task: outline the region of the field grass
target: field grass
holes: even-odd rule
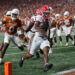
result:
[[[26,55],[24,54],[28,52],[27,51],[26,47],[24,51],[20,51],[16,46],[15,48],[15,45],[11,43],[11,44],[7,50],[3,60],[5,62],[11,61],[13,64],[12,65],[13,75],[52,75],[50,74],[54,73],[67,70],[75,68],[75,47],[74,46],[64,47],[60,47],[59,44],[59,40],[58,42],[58,47],[57,48],[53,48],[53,52],[49,57],[50,61],[49,59],[49,63],[53,63],[53,65],[54,65],[52,69],[45,73],[46,72],[43,72],[44,61],[43,60],[43,55],[40,54],[41,58],[40,56],[40,59],[37,59],[36,61],[35,56],[29,60],[25,60],[24,64],[22,68],[19,67],[18,63],[21,57],[21,56]],[[0,75],[4,75],[4,65],[0,65]],[[4,34],[0,33],[0,46],[3,40]],[[63,45],[65,45],[65,38],[63,35]],[[71,41],[69,43],[71,46]]]

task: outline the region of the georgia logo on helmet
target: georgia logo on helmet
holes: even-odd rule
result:
[[[17,18],[18,20],[19,14],[19,10],[16,8],[12,10],[11,13],[11,18],[14,22]]]
[[[45,5],[43,7],[42,13],[43,11],[43,17],[46,19],[48,19],[50,15],[50,10],[49,6]]]
[[[68,18],[70,14],[69,11],[65,11],[64,13],[64,17],[67,18]]]

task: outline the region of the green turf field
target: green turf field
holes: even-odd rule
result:
[[[52,75],[50,74],[54,73],[67,70],[75,68],[75,47],[74,46],[64,47],[61,48],[59,45],[59,40],[58,42],[58,47],[57,48],[53,48],[53,52],[49,57],[50,61],[49,59],[49,62],[54,64],[53,68],[47,72],[45,72],[47,73],[43,72],[44,61],[43,60],[43,55],[39,54],[41,55],[40,59],[37,59],[36,61],[35,57],[34,57],[29,60],[25,60],[24,64],[22,68],[20,68],[18,64],[21,57],[22,56],[27,52],[27,51],[26,47],[24,51],[21,51],[11,43],[11,44],[7,50],[5,56],[3,60],[5,62],[11,61],[13,63],[12,67],[13,73],[13,75]],[[4,65],[0,65],[0,75],[4,75]],[[5,34],[0,33],[0,46],[3,40],[3,35]],[[63,43],[65,46],[65,38],[63,35]],[[71,46],[71,41],[69,43]]]

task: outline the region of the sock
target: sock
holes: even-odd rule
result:
[[[45,63],[45,65],[48,65],[48,63]]]
[[[0,58],[0,64],[2,62],[2,58]]]

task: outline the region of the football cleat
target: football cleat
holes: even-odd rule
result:
[[[22,60],[22,56],[19,62],[19,66],[22,67],[23,65],[24,60]]]
[[[53,64],[48,64],[44,66],[44,72],[46,72],[53,67]]]

